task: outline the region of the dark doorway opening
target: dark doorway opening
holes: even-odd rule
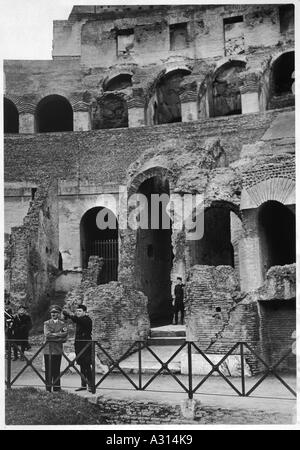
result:
[[[288,93],[292,93],[292,87],[293,81],[292,75],[295,69],[295,59],[294,52],[287,52],[282,55],[274,62],[272,74],[273,76],[273,91],[275,95],[282,95]]]
[[[181,103],[179,94],[181,90],[180,84],[184,77],[191,73],[187,70],[183,70],[179,70],[173,71],[163,76],[157,85],[156,89],[156,93],[157,103],[155,108],[154,117],[154,124],[160,124],[182,122],[181,111]]]
[[[245,63],[238,61],[234,61],[229,63],[224,64],[216,73],[213,80],[212,85],[211,111],[210,117],[225,116],[242,113],[240,89],[239,73],[245,70]]]
[[[13,102],[5,98],[4,99],[4,133],[19,133],[19,116],[18,111],[16,107]]]
[[[36,128],[37,132],[52,132],[73,131],[73,111],[72,107],[66,98],[58,95],[51,95],[46,97],[40,101],[37,107],[36,114]]]
[[[258,214],[259,230],[261,250],[261,254],[263,262],[264,272],[266,273],[269,268],[276,265],[282,265],[295,263],[296,257],[296,244],[295,221],[295,215],[287,206],[275,201],[269,201],[260,206]]]
[[[171,272],[173,255],[171,241],[171,226],[169,218],[166,213],[166,204],[164,201],[160,202],[157,218],[157,229],[151,229],[151,216],[154,217],[154,202],[151,206],[151,195],[154,194],[169,196],[169,184],[166,178],[155,176],[143,182],[138,192],[146,196],[148,203],[148,229],[138,229],[137,234],[136,259],[136,269],[137,279],[141,289],[148,298],[148,308],[151,326],[157,326],[166,325],[172,323],[173,314],[172,307],[171,284],[170,274]],[[168,229],[164,229],[166,224],[168,224]]]
[[[82,267],[87,269],[90,256],[98,256],[104,258],[104,264],[100,275],[99,284],[104,284],[113,281],[117,281],[118,277],[118,224],[115,216],[111,210],[101,207],[95,207],[87,211],[82,218],[80,226],[81,246],[81,251]],[[109,218],[114,228],[99,229],[97,222],[99,223],[97,218],[100,211],[105,217],[105,222]]]
[[[190,241],[191,259],[191,266],[196,264],[203,265],[215,266],[222,265],[228,265],[234,267],[234,251],[231,239],[231,212],[229,208],[223,207],[209,207],[204,214],[204,234],[201,240]]]

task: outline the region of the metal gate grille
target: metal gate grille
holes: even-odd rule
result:
[[[118,271],[118,239],[108,239],[106,240],[97,240],[91,242],[89,252],[89,256],[98,256],[104,258],[104,264],[103,269],[101,273],[100,280],[100,284],[104,284],[110,281],[117,281]]]

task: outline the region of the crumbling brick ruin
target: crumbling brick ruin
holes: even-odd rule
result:
[[[172,318],[172,292],[177,275],[186,283],[186,338],[194,340],[207,351],[225,350],[236,341],[245,340],[259,349],[270,362],[291,345],[295,322],[295,224],[294,39],[294,6],[286,4],[195,5],[74,6],[68,19],[53,21],[53,59],[45,61],[4,61],[5,203],[6,287],[14,304],[26,302],[32,311],[40,311],[60,294],[86,301],[93,314],[96,335],[106,342],[119,338],[145,337],[150,326],[168,324]],[[130,229],[121,226],[127,216],[127,199],[138,192],[150,198],[151,194],[175,194],[181,198],[186,194],[202,194],[204,199],[204,235],[202,239],[189,240],[186,229]],[[96,217],[107,213],[116,224],[113,229],[99,230]],[[284,368],[294,368],[294,357]],[[94,260],[94,256],[102,257],[103,266]]]

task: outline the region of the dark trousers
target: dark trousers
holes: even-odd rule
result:
[[[13,347],[14,357],[17,358],[19,350],[21,350],[20,356],[22,357],[23,356],[22,353],[24,353],[28,345],[28,341],[27,339],[25,340],[16,340],[14,343]]]
[[[174,310],[175,324],[178,324],[178,315],[179,311],[181,315],[181,324],[183,324],[184,318],[184,303],[181,301],[179,301],[175,300]]]
[[[91,387],[92,379],[92,374],[91,365],[90,361],[84,361],[84,360],[79,362],[81,374],[84,375],[85,379],[81,378],[81,386],[85,388],[88,382],[88,386]],[[87,383],[86,381],[87,379]]]
[[[60,367],[61,363],[62,355],[58,354],[58,355],[55,354],[50,356],[50,355],[45,354],[44,356],[45,368],[46,390],[50,392],[51,392],[51,387],[53,384],[53,391],[58,391],[61,389],[60,378],[56,380],[55,386],[54,383],[55,379],[60,376]],[[51,362],[51,366],[50,368],[50,364]]]

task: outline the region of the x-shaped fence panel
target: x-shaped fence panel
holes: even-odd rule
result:
[[[184,392],[191,398],[205,384],[210,377],[217,373],[238,396],[249,397],[259,387],[268,376],[272,375],[295,397],[296,391],[279,375],[278,370],[281,363],[292,353],[292,348],[284,353],[275,364],[269,365],[247,342],[236,342],[224,355],[220,355],[220,360],[216,363],[194,342],[187,341],[181,345],[164,361],[146,341],[137,341],[132,343],[120,357],[114,358],[98,341],[86,341],[84,345],[73,360],[63,351],[61,356],[67,361],[67,365],[51,384],[54,386],[70,369],[74,369],[84,382],[89,385],[93,394],[111,374],[120,373],[131,385],[136,390],[145,390],[162,374],[166,374],[172,377]],[[15,341],[7,341],[7,347],[8,353],[5,383],[8,389],[12,387],[27,368],[31,367],[45,386],[47,382],[33,363],[48,343],[41,345],[32,357],[28,358]],[[248,391],[246,387],[245,364],[250,355],[254,356],[266,369],[257,382]],[[236,387],[229,378],[222,371],[222,365],[231,354],[240,357],[240,368],[241,390]],[[174,373],[170,365],[179,353],[185,349],[187,356],[187,377],[182,376],[187,384]],[[148,352],[161,367],[143,384],[143,366],[142,351]],[[211,368],[203,377],[199,383],[193,386],[195,378],[195,371],[193,367],[193,354],[199,354]],[[137,372],[138,376],[138,383],[120,365],[126,358],[133,354],[137,354],[138,362]],[[75,366],[86,352],[90,352],[91,362],[92,380],[87,380],[86,376]],[[17,349],[26,363],[12,379],[11,352],[13,348]],[[96,382],[96,355],[100,359],[97,350],[102,352],[108,364],[107,371]],[[49,372],[51,373],[51,357]]]

